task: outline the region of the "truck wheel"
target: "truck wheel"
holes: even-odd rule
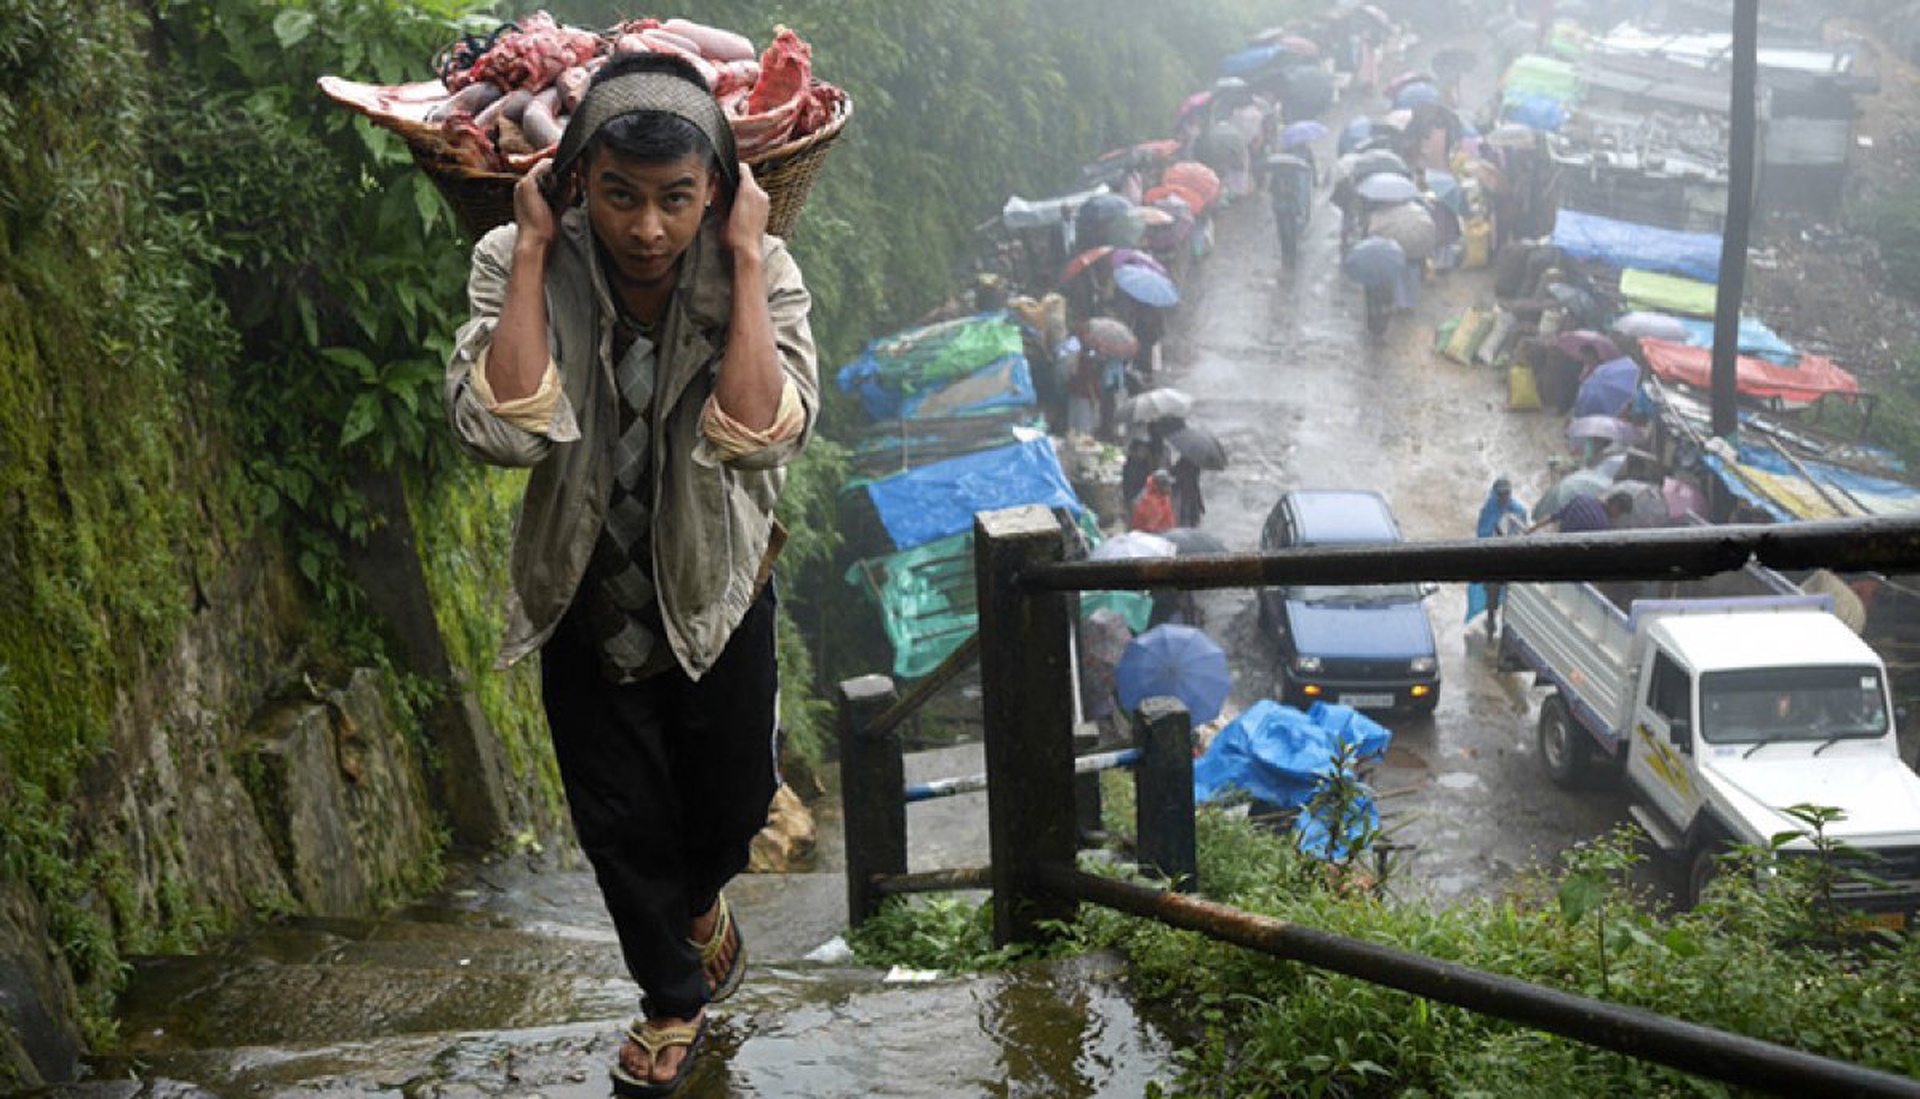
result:
[[[1556,692],[1543,703],[1538,725],[1538,743],[1543,761],[1554,784],[1573,790],[1584,785],[1589,775],[1592,753],[1585,731],[1577,727],[1562,696]]]
[[[1697,907],[1701,902],[1708,887],[1720,874],[1722,870],[1719,858],[1724,852],[1723,846],[1716,841],[1704,843],[1697,847],[1689,863],[1684,900],[1688,908]]]

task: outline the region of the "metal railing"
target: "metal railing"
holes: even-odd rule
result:
[[[1779,1093],[1920,1096],[1918,1081],[1662,1016],[1278,921],[1168,892],[1114,881],[1077,870],[1069,631],[1073,592],[1120,589],[1215,589],[1304,584],[1377,584],[1410,581],[1549,581],[1701,578],[1756,562],[1782,570],[1920,571],[1920,520],[1860,520],[1346,547],[1174,559],[1066,562],[1059,524],[1045,508],[1027,507],[977,515],[974,533],[991,866],[969,879],[991,886],[994,935],[999,943],[1040,941],[1050,922],[1071,920],[1078,903],[1095,903],[1207,934],[1211,937],[1499,1017],[1714,1079]],[[886,703],[853,684],[844,704],[881,716]],[[881,867],[855,864],[849,847],[850,896]],[[1184,709],[1162,717],[1163,735],[1187,735]],[[885,856],[905,871],[904,825],[897,850]],[[850,803],[847,830],[861,826]],[[897,771],[885,783],[901,790]]]

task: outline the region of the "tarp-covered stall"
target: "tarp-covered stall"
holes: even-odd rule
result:
[[[1557,212],[1552,243],[1573,258],[1601,263],[1617,269],[1635,269],[1677,275],[1710,283],[1717,279],[1723,240],[1718,233],[1686,232],[1649,226],[1564,208]]]

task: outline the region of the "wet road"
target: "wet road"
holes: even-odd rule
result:
[[[1506,410],[1505,370],[1454,363],[1431,350],[1436,325],[1476,301],[1493,300],[1487,270],[1453,272],[1428,281],[1416,310],[1395,316],[1383,341],[1365,332],[1360,291],[1338,273],[1338,216],[1321,188],[1297,270],[1283,273],[1264,196],[1249,198],[1221,213],[1215,250],[1191,277],[1157,382],[1183,389],[1196,400],[1189,420],[1215,430],[1231,455],[1228,470],[1203,475],[1207,529],[1236,550],[1257,548],[1261,526],[1282,490],[1364,487],[1384,494],[1409,540],[1471,537],[1478,510],[1496,476],[1511,476],[1518,497],[1529,504],[1547,484],[1546,457],[1564,449],[1562,417]],[[1400,887],[1440,899],[1493,895],[1520,870],[1624,819],[1625,801],[1616,790],[1571,795],[1549,784],[1536,757],[1533,733],[1540,693],[1526,677],[1493,671],[1479,622],[1465,628],[1465,586],[1449,583],[1427,600],[1440,651],[1444,687],[1434,720],[1383,717],[1395,737],[1387,765],[1373,776],[1392,842],[1405,848]],[[1234,708],[1274,694],[1274,650],[1258,628],[1252,593],[1224,591],[1201,596],[1208,630],[1230,648],[1235,672]]]

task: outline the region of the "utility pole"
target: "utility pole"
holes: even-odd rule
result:
[[[1730,113],[1729,191],[1717,285],[1711,372],[1711,434],[1731,441],[1736,434],[1738,327],[1754,202],[1757,135],[1757,38],[1758,0],[1734,0],[1733,61]]]

